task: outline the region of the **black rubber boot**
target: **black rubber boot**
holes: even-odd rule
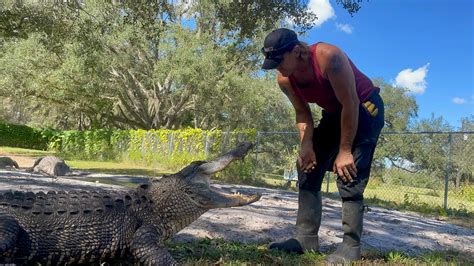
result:
[[[318,234],[321,221],[322,204],[321,201],[321,192],[317,192],[305,190],[299,190],[298,206],[298,211],[296,223],[296,236],[287,240],[272,243],[267,247],[270,249],[277,249],[289,252],[293,252],[301,254],[306,251],[319,251]]]
[[[346,201],[342,203],[342,222],[344,234],[343,238],[343,242],[339,244],[335,252],[329,255],[325,260],[330,264],[342,265],[349,264],[353,261],[361,259],[361,246],[360,241],[362,232],[363,222],[363,201]]]

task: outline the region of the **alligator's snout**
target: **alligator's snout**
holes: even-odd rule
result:
[[[214,187],[210,188],[210,182],[212,175],[226,168],[233,161],[243,159],[253,146],[250,142],[244,142],[239,144],[232,150],[212,160],[208,161],[195,162],[182,169],[178,174],[185,178],[187,181],[193,184],[194,189],[190,191],[190,197],[198,206],[208,209],[217,208],[234,207],[247,205],[257,201],[261,198],[261,194],[247,195],[236,193],[226,193],[221,189]]]
[[[235,207],[247,205],[253,203],[257,201],[261,198],[261,194],[257,193],[252,195],[246,195],[238,193],[227,194],[216,190],[215,187],[211,189],[211,201],[205,207],[209,209],[216,208],[220,208]]]

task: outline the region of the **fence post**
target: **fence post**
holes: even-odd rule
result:
[[[445,176],[445,184],[444,203],[444,207],[445,211],[447,211],[447,207],[448,191],[449,179],[451,164],[451,150],[452,140],[452,136],[450,133],[448,136],[448,148],[447,146],[448,159]]]
[[[209,147],[209,134],[205,133],[205,138],[204,151],[204,155],[206,159],[208,157]]]
[[[141,158],[142,160],[145,155],[145,147],[146,135],[148,133],[145,133],[145,134],[142,138],[141,143],[141,157],[143,158]]]
[[[174,137],[173,132],[170,132],[168,135],[169,146],[168,148],[169,152],[168,155],[170,158],[173,154],[174,148]]]
[[[330,177],[330,172],[326,172],[325,176],[326,175],[327,182],[326,189],[326,193],[329,193]]]
[[[255,150],[255,154],[254,171],[253,177],[254,181],[256,179],[256,175],[258,163],[258,158],[259,146],[260,132],[257,132],[256,141]]]

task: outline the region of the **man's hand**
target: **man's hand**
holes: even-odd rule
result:
[[[340,151],[337,156],[334,164],[333,169],[334,173],[339,176],[342,180],[342,181],[346,183],[348,182],[352,182],[353,180],[357,175],[357,169],[354,162],[352,153],[347,151]]]
[[[298,157],[298,162],[302,170],[306,173],[310,172],[315,169],[317,163],[316,162],[316,156],[313,149],[313,145],[312,142],[310,143],[302,144],[299,156]]]

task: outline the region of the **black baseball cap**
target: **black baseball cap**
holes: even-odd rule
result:
[[[283,55],[287,52],[291,51],[295,45],[299,43],[297,36],[295,32],[289,29],[283,28],[278,29],[274,30],[267,35],[264,41],[264,46],[261,50],[265,57],[262,67],[263,70],[275,69],[281,63],[283,59]]]

